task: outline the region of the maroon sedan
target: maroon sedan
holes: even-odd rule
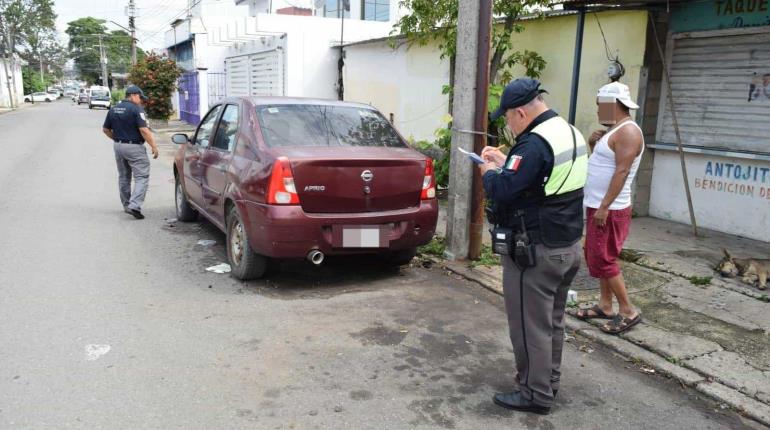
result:
[[[240,279],[258,278],[264,274],[271,258],[307,258],[314,264],[322,264],[325,255],[380,254],[389,264],[406,264],[414,257],[417,247],[430,241],[435,231],[438,213],[432,160],[413,150],[378,111],[367,105],[335,101],[282,98],[230,98],[222,101],[208,112],[192,137],[177,133],[171,140],[180,145],[173,168],[176,181],[176,214],[180,221],[194,221],[200,213],[226,233],[228,257],[234,276]]]

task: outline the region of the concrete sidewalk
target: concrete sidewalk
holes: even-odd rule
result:
[[[770,426],[770,306],[766,292],[732,279],[721,278],[713,269],[722,257],[722,248],[727,248],[734,256],[770,258],[770,244],[705,230],[696,238],[692,236],[691,227],[651,218],[635,218],[622,264],[632,301],[642,313],[645,322],[619,337],[603,334],[596,326],[568,316],[567,326],[574,332],[604,344],[631,360],[647,363],[654,371],[665,374],[736,409],[750,418]],[[450,262],[435,259],[449,270],[502,295],[502,271],[500,266],[472,266],[467,262]],[[578,307],[588,307],[598,299],[598,281],[588,277],[584,264],[572,286],[578,293]],[[573,315],[577,306],[567,311]]]

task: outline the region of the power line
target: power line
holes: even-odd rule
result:
[[[614,62],[618,61],[618,56],[612,57],[611,50],[608,43],[597,13],[595,12],[593,13],[597,22],[603,41],[607,58],[609,61]]]
[[[204,0],[197,0],[187,7],[183,8],[180,12],[170,19],[172,22],[180,17],[184,14],[189,10],[200,4]],[[151,36],[155,36],[166,29],[167,24],[164,24],[161,28],[151,34]],[[144,38],[143,41],[152,39],[152,37]]]

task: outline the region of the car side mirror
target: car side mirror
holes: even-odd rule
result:
[[[185,134],[181,133],[177,133],[177,134],[172,135],[171,139],[173,143],[178,144],[185,144],[189,142],[189,137]]]

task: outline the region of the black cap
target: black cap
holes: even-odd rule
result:
[[[135,85],[131,85],[126,88],[126,95],[136,94],[140,95],[141,99],[143,100],[147,100],[148,98],[138,86]]]
[[[513,81],[506,86],[500,99],[500,105],[497,110],[492,113],[490,119],[493,121],[504,115],[507,110],[523,106],[531,101],[540,94],[548,92],[540,87],[541,83],[537,80],[529,78],[521,78]]]

